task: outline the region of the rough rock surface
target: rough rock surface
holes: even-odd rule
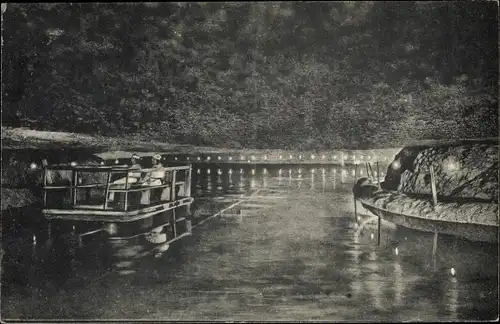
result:
[[[386,178],[387,184],[385,189],[396,190],[403,193],[432,195],[431,185],[430,166],[434,168],[436,179],[438,196],[455,199],[468,198],[498,202],[498,166],[499,162],[498,153],[498,143],[489,143],[479,143],[426,147],[409,147],[404,149],[396,156],[395,161],[389,168]],[[400,167],[394,169],[394,163]]]
[[[485,225],[498,226],[499,222],[498,215],[498,204],[482,202],[466,203],[453,202],[439,203],[434,207],[431,199],[411,197],[403,193],[382,191],[378,191],[372,198],[365,200],[369,204],[384,209],[394,213],[423,218],[460,223],[465,223]]]

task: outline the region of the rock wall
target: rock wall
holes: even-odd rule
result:
[[[406,147],[399,152],[388,169],[384,189],[395,190],[407,194],[415,194],[432,195],[431,184],[430,165],[434,168],[436,179],[438,197],[442,199],[455,199],[459,198],[498,202],[498,166],[499,162],[498,151],[498,141],[482,141],[436,146],[422,146]]]

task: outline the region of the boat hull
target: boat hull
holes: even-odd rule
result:
[[[370,211],[371,213],[397,225],[412,229],[429,232],[435,232],[462,237],[472,241],[494,242],[498,242],[498,226],[492,226],[468,223],[461,223],[437,220],[396,213],[371,205],[362,199],[358,199],[364,208]]]

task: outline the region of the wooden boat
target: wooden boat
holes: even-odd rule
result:
[[[376,205],[377,197],[384,199],[390,200],[401,194],[384,190],[377,190],[375,186],[371,186],[373,191],[371,196],[355,196],[355,199],[360,202],[365,209],[385,220],[400,226],[421,231],[430,232],[434,232],[462,237],[472,241],[481,241],[494,243],[498,241],[498,225],[477,223],[459,222],[452,221],[433,218],[429,218],[429,214],[423,213],[414,213],[408,212],[404,213],[392,211],[388,209]],[[367,193],[369,189],[365,186],[362,191]],[[408,198],[422,201],[422,198],[409,198]],[[432,203],[429,197],[427,200],[430,205]]]
[[[193,199],[191,195],[191,165],[150,168],[135,168],[124,165],[102,165],[86,165],[68,164],[45,166],[43,170],[43,205],[42,214],[49,221],[49,231],[60,233],[72,233],[81,239],[99,232],[112,239],[127,239],[143,236],[150,241],[155,239],[149,234],[155,233],[154,237],[162,237],[160,243],[168,244],[190,234],[191,228],[189,217],[189,209]],[[143,178],[151,178],[154,173],[156,181],[144,183]],[[64,177],[54,177],[54,174],[64,174]]]
[[[498,141],[487,140],[436,145],[406,147],[397,155],[388,170],[385,179],[379,183],[371,177],[359,179],[353,188],[354,200],[360,202],[364,208],[380,218],[404,227],[422,231],[447,234],[462,237],[472,241],[498,243],[498,159],[497,155]],[[451,170],[449,161],[454,155],[461,157],[453,162]],[[472,157],[462,154],[466,150],[477,153]],[[474,173],[469,178],[466,172]],[[461,164],[464,171],[457,169]]]

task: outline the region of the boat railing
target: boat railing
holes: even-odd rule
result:
[[[43,168],[43,204],[45,209],[55,201],[57,206],[64,208],[81,209],[120,210],[125,211],[170,201],[174,201],[179,198],[191,197],[191,165],[147,168],[140,168],[125,166],[99,166],[79,165],[75,166],[61,165],[54,165]],[[62,184],[52,179],[55,174],[63,179]],[[151,198],[155,192],[158,196],[160,190],[160,197]],[[80,193],[85,192],[84,199]],[[85,199],[85,204],[80,203]],[[65,194],[60,195],[63,190]],[[95,188],[98,191],[96,195]],[[114,199],[116,195],[118,199]]]

